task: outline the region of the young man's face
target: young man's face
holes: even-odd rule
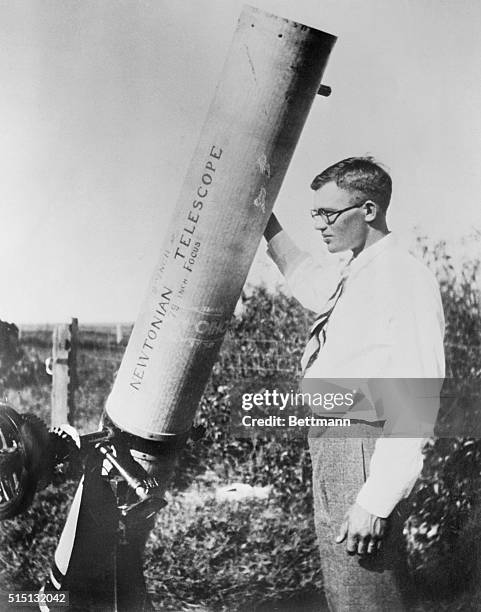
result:
[[[320,231],[329,251],[333,253],[349,250],[359,251],[364,247],[368,230],[368,225],[364,208],[358,207],[343,212],[339,215],[329,215],[329,223],[320,215],[315,216],[313,220],[316,230]],[[333,182],[329,182],[314,192],[314,200],[313,209],[321,208],[330,213],[343,210],[354,205],[361,205],[363,202],[362,198],[340,188]]]

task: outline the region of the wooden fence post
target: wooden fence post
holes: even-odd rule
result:
[[[72,424],[74,413],[74,392],[77,386],[77,374],[76,370],[77,362],[78,330],[78,318],[72,318],[71,324],[61,324],[56,326],[53,331],[52,356],[51,368],[52,378],[51,413],[51,426],[54,427],[66,423]]]

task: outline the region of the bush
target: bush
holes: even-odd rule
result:
[[[454,396],[454,401],[445,401],[440,414],[438,428],[448,425],[453,437],[436,439],[426,447],[423,473],[414,491],[413,512],[405,527],[409,563],[414,577],[439,595],[452,595],[466,586],[476,569],[475,560],[480,549],[480,541],[472,518],[478,515],[481,502],[481,440],[472,437],[466,438],[460,437],[479,430],[481,405],[481,366],[481,311],[478,285],[480,261],[465,262],[460,271],[456,273],[443,241],[430,248],[422,238],[418,246],[439,280],[446,321],[446,335],[445,339],[447,379],[442,394]]]
[[[0,387],[18,390],[28,386],[37,386],[48,380],[44,363],[33,349],[28,349],[22,346],[19,342],[17,326],[0,321]]]

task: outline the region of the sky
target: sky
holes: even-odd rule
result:
[[[75,315],[81,323],[134,321],[162,245],[162,239],[214,91],[243,2],[229,0],[0,0],[0,52],[1,172],[0,277],[1,288],[0,319],[21,323],[65,322]],[[479,197],[481,190],[481,36],[481,3],[474,0],[251,0],[251,5],[332,33],[338,37],[322,81],[333,88],[330,98],[316,97],[274,209],[290,234],[315,254],[321,248],[307,211],[311,201],[309,185],[313,176],[335,161],[353,155],[372,154],[390,169],[394,185],[389,223],[408,243],[416,233],[448,241],[456,255],[480,245],[462,238],[481,228]],[[260,247],[248,281],[276,283],[280,278]]]

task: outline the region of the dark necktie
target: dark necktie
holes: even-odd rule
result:
[[[348,272],[349,266],[347,265],[344,269],[340,280],[335,290],[328,300],[324,311],[320,314],[311,327],[309,333],[309,338],[304,351],[301,361],[301,366],[303,374],[311,366],[317,357],[320,350],[325,343],[326,339],[326,330],[329,319],[343,291]]]

